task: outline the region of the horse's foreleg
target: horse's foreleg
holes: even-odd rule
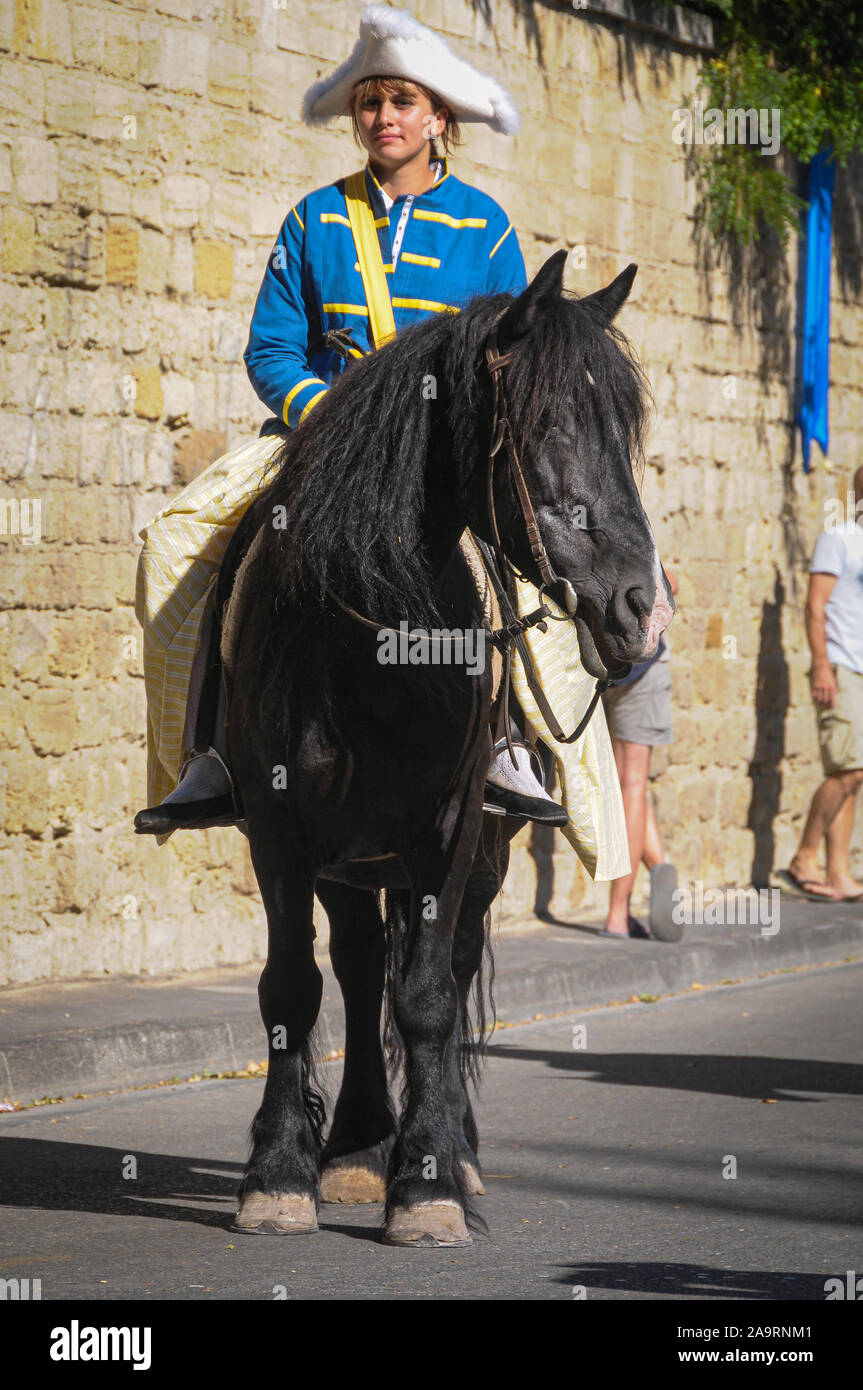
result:
[[[446,1083],[451,1125],[467,1191],[471,1195],[484,1193],[478,1156],[478,1133],[468,1091],[470,1079],[476,1080],[482,1040],[476,1040],[473,1036],[469,1005],[471,987],[480,968],[485,944],[486,916],[504,880],[509,860],[509,841],[496,819],[485,816],[482,838],[464,894],[454,938],[452,965],[459,1001],[457,1025],[446,1055]],[[477,1024],[485,1024],[484,1011],[480,1006]]]
[[[390,1108],[380,1029],[385,970],[385,932],[375,893],[319,879],[316,891],[330,921],[330,958],[344,998],[346,1027],[343,1079],[323,1157],[320,1198],[325,1202],[384,1202],[387,1164],[396,1121]]]
[[[233,1229],[263,1234],[303,1233],[316,1230],[320,1141],[324,1105],[311,1087],[309,1037],[317,1018],[322,994],[322,978],[313,953],[313,878],[299,866],[286,863],[285,843],[290,840],[250,821],[249,830],[253,863],[267,913],[269,940],[267,962],[258,987],[261,1012],[268,1036],[269,1066],[263,1100],[251,1128],[252,1150],[240,1189],[241,1206]]]
[[[458,819],[458,827],[447,844],[443,835],[420,846],[410,870],[413,886],[410,896],[399,894],[396,902],[407,917],[406,930],[400,933],[395,959],[393,1007],[395,1021],[404,1042],[407,1102],[391,1160],[387,1194],[385,1242],[410,1246],[471,1244],[466,1223],[466,1184],[450,1120],[445,1072],[447,1050],[451,1046],[458,1018],[459,1000],[452,969],[452,947],[457,918],[478,835],[483,779],[473,776]]]

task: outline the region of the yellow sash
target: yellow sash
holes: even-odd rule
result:
[[[369,200],[364,170],[345,178],[345,199],[370,317],[371,335],[376,349],[396,336],[396,332],[389,289],[387,283],[373,211]]]

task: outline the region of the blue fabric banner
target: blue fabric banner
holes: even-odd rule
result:
[[[835,175],[835,163],[831,161],[831,148],[817,154],[809,166],[808,195],[809,208],[805,215],[805,291],[803,328],[801,349],[800,402],[797,423],[801,430],[804,468],[807,473],[810,467],[810,446],[814,438],[826,456],[828,449],[828,405],[830,314],[831,238],[832,203]]]

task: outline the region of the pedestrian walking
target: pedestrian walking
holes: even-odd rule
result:
[[[677,880],[675,867],[667,860],[657,820],[647,789],[651,748],[673,742],[669,638],[664,633],[653,659],[635,665],[628,678],[609,689],[603,697],[622,792],[632,869],[627,875],[611,880],[608,912],[601,936],[618,938],[655,936],[664,940],[679,940],[683,929],[671,919]],[[631,900],[639,866],[642,862],[649,871],[651,881],[649,931],[631,914]],[[678,592],[677,576],[666,570],[673,596]]]
[[[800,845],[787,870],[780,878],[811,901],[833,900],[863,902],[863,885],[853,873],[849,858],[857,794],[863,779],[863,527],[858,519],[863,515],[863,466],[856,471],[853,481],[854,516],[825,528],[816,543],[812,559],[806,607],[806,630],[812,657],[811,692],[816,709],[820,751],[825,778],[813,796]],[[826,843],[826,873],[822,875],[818,862],[822,841]]]

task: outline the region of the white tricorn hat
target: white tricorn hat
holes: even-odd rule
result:
[[[360,26],[360,36],[349,58],[328,77],[313,84],[303,97],[302,120],[310,126],[323,126],[349,110],[353,89],[359,81],[372,76],[398,77],[423,85],[438,95],[459,122],[485,123],[500,133],[513,134],[520,128],[518,111],[508,94],[498,83],[455,55],[444,40],[405,11],[374,4],[363,13]]]

